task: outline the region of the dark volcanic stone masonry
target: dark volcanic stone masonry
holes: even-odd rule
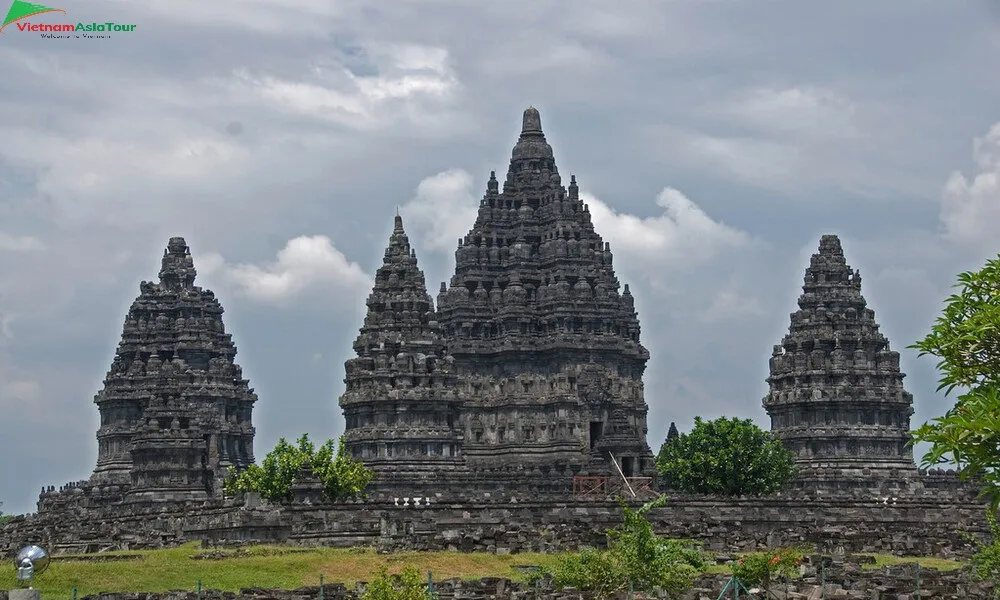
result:
[[[806,270],[798,311],[792,313],[789,333],[774,349],[770,360],[769,393],[762,402],[771,418],[772,432],[796,455],[802,481],[823,482],[833,487],[867,485],[874,479],[900,481],[916,478],[909,433],[913,398],[903,387],[899,353],[891,350],[861,292],[861,276],[847,265],[839,238],[834,235],[824,235]]]
[[[348,449],[376,473],[378,483],[404,479],[408,476],[432,473],[446,473],[465,470],[461,449],[462,437],[459,427],[460,412],[453,362],[447,353],[424,277],[404,230],[401,217],[397,216],[382,265],[376,274],[374,288],[367,302],[368,312],[354,347],[358,356],[346,362],[346,390],[339,400],[346,420],[345,443]]]
[[[194,285],[196,272],[188,246],[183,238],[173,237],[164,252],[158,283],[141,282],[139,295],[126,316],[121,341],[101,391],[95,397],[102,421],[98,434],[98,464],[90,480],[94,485],[128,485],[131,499],[180,499],[201,500],[218,495],[228,467],[244,468],[254,462],[251,414],[256,397],[235,361],[236,349],[222,322],[223,309],[212,292]]]
[[[143,282],[125,321],[121,343],[96,402],[101,416],[98,463],[91,480],[42,489],[37,514],[14,518],[0,533],[0,554],[35,541],[59,552],[156,547],[198,540],[346,546],[371,545],[386,549],[516,552],[561,550],[602,543],[606,528],[618,524],[622,509],[611,497],[623,492],[618,471],[642,483],[638,500],[655,488],[653,455],[647,443],[647,410],[642,379],[649,355],[643,346],[633,296],[614,274],[611,248],[597,233],[573,177],[564,188],[536,109],[527,109],[503,185],[491,173],[474,225],[458,243],[454,276],[440,287],[436,308],[398,215],[345,373],[346,390],[341,397],[347,449],[376,472],[365,499],[341,504],[326,504],[311,465],[302,466],[289,503],[262,503],[253,493],[240,499],[223,498],[222,485],[228,467],[244,468],[254,462],[251,415],[256,397],[235,361],[236,349],[222,322],[223,309],[212,292],[196,286],[192,256],[183,238],[169,239],[158,283]],[[917,472],[907,441],[913,398],[903,389],[898,354],[890,349],[862,295],[860,276],[847,266],[838,237],[825,235],[806,272],[803,292],[788,333],[772,354],[766,408],[774,434],[796,453],[801,478],[777,496],[751,499],[672,495],[650,518],[663,535],[703,540],[712,549],[731,551],[805,542],[822,550],[947,555],[972,550],[962,531],[984,536],[983,503],[953,472]],[[666,439],[680,435],[672,423]]]
[[[474,226],[458,244],[455,273],[449,286],[442,283],[435,312],[398,217],[383,266],[379,269],[364,326],[355,345],[359,357],[347,362],[347,391],[341,400],[347,422],[347,438],[354,454],[373,467],[389,466],[399,478],[420,470],[457,469],[536,472],[545,477],[562,477],[568,488],[572,474],[616,475],[615,458],[626,476],[652,475],[654,461],[646,440],[647,426],[642,377],[649,354],[639,341],[640,326],[627,284],[623,290],[613,270],[610,246],[595,232],[587,206],[580,200],[575,177],[563,188],[550,145],[545,140],[536,108],[524,111],[521,135],[514,148],[503,190],[492,173]]]

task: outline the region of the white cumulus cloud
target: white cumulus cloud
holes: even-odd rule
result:
[[[591,195],[581,194],[589,207],[595,226],[604,238],[612,244],[612,250],[629,255],[628,260],[637,264],[680,265],[695,265],[712,259],[725,250],[743,247],[751,243],[752,239],[747,233],[713,219],[683,193],[673,188],[665,187],[657,197],[656,204],[664,210],[661,215],[644,218],[618,211]]]
[[[401,212],[408,224],[420,233],[419,244],[431,251],[446,253],[454,251],[458,239],[467,233],[476,219],[478,208],[478,202],[473,191],[473,177],[466,171],[459,169],[451,169],[426,178],[419,183],[414,198],[402,207]]]
[[[241,296],[265,303],[280,303],[293,299],[306,292],[319,288],[344,297],[348,305],[357,302],[371,287],[372,281],[359,265],[351,261],[324,235],[297,237],[288,241],[284,248],[278,252],[276,260],[262,266],[254,264],[230,264],[219,254],[210,254],[198,259],[199,269],[209,280],[218,281]]]
[[[1000,122],[990,128],[986,135],[975,139],[973,147],[973,157],[980,171],[970,178],[959,172],[954,172],[947,181],[942,198],[941,217],[946,237],[960,245],[992,253],[1000,251],[997,225],[1000,221]]]

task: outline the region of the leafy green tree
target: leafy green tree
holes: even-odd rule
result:
[[[389,575],[386,565],[382,565],[373,581],[369,583],[362,595],[360,600],[431,600],[432,596],[416,567],[406,566],[398,576]]]
[[[960,273],[955,287],[958,291],[946,300],[943,312],[924,339],[910,347],[919,350],[920,356],[933,355],[940,359],[937,366],[940,373],[939,388],[949,394],[958,388],[964,391],[957,397],[955,405],[943,416],[932,420],[912,432],[912,443],[927,442],[932,446],[922,459],[923,467],[946,463],[955,463],[963,480],[976,477],[994,513],[1000,506],[1000,256],[991,260],[980,271]]]
[[[11,520],[12,516],[10,515],[5,515],[2,510],[3,503],[0,501],[0,527],[5,525]]]
[[[317,449],[309,439],[307,434],[303,434],[294,446],[281,437],[272,452],[268,453],[260,465],[253,465],[240,472],[230,467],[230,475],[225,484],[226,493],[234,495],[239,493],[254,492],[271,501],[286,501],[291,499],[291,486],[304,463],[308,461],[312,465],[313,474],[323,483],[324,497],[329,501],[339,501],[360,495],[371,480],[373,475],[360,461],[356,461],[347,452],[342,439],[337,442],[330,440]]]
[[[749,419],[721,418],[709,422],[696,416],[693,430],[668,441],[662,446],[657,461],[657,466],[665,485],[669,488],[680,492],[709,494],[758,496],[773,493],[781,489],[795,474],[793,454],[769,433],[762,430]]]
[[[647,517],[649,511],[664,504],[667,498],[662,497],[635,510],[623,504],[623,522],[622,527],[608,531],[608,550],[586,549],[579,553],[563,556],[553,568],[543,570],[542,575],[549,575],[557,586],[596,591],[602,598],[629,589],[651,592],[660,589],[676,599],[689,590],[700,573],[704,572],[707,564],[706,557],[698,546],[692,541],[664,539],[656,535]]]

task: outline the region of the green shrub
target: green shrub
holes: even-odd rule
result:
[[[969,534],[964,534],[965,538],[976,545],[977,549],[970,559],[974,574],[980,579],[994,584],[994,594],[996,598],[1000,598],[1000,525],[998,525],[997,514],[988,509],[986,518],[989,525],[991,541],[987,544]]]
[[[656,535],[646,516],[649,510],[663,504],[665,496],[636,510],[624,505],[622,527],[608,531],[609,545],[607,550],[585,549],[579,553],[563,557],[555,567],[544,572],[558,587],[573,587],[583,590],[593,590],[603,597],[629,589],[650,592],[659,589],[676,598],[691,588],[696,579],[706,566],[706,557],[697,544],[693,541],[664,539]]]
[[[784,579],[795,575],[803,557],[803,553],[797,549],[784,548],[759,552],[747,553],[730,565],[733,575],[748,587],[758,587],[765,590],[777,579]]]
[[[400,574],[396,576],[389,575],[386,565],[382,565],[373,581],[369,583],[362,595],[361,600],[432,600],[432,596],[416,567],[409,566],[404,568]]]
[[[297,474],[305,462],[310,462],[314,474],[323,484],[324,497],[329,501],[339,501],[360,495],[371,480],[373,475],[360,461],[356,461],[347,453],[342,438],[337,444],[331,439],[318,449],[308,440],[308,434],[303,434],[294,446],[281,437],[275,447],[264,459],[260,465],[252,465],[240,473],[231,467],[225,486],[225,492],[232,495],[249,492],[259,493],[262,498],[273,501],[286,501],[291,499],[291,487]]]

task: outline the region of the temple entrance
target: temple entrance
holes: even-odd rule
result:
[[[603,422],[599,421],[590,423],[590,448],[592,451],[600,440],[603,432]]]
[[[621,467],[623,472],[626,477],[631,477],[635,475],[634,471],[635,461],[635,457],[623,457]]]

